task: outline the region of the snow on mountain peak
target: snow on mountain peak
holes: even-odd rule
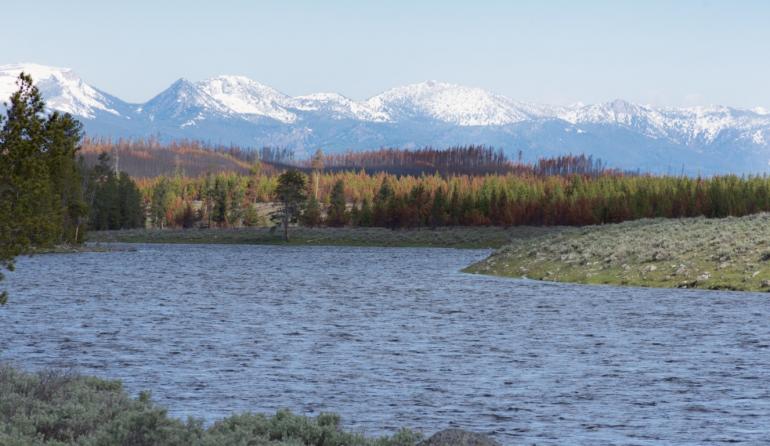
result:
[[[537,134],[544,138],[545,146],[560,145],[566,150],[590,150],[603,138],[611,139],[613,146],[618,133],[641,138],[650,147],[678,147],[701,154],[710,149],[717,151],[725,147],[759,153],[770,149],[770,112],[764,108],[740,109],[721,106],[707,106],[680,108],[641,105],[618,99],[601,104],[554,106],[524,103],[477,88],[436,81],[429,81],[393,88],[364,101],[356,101],[336,93],[317,93],[293,97],[243,76],[223,75],[196,82],[180,79],[146,103],[131,105],[88,85],[70,69],[34,64],[0,65],[0,103],[16,90],[17,75],[23,71],[30,74],[40,89],[48,107],[85,118],[86,130],[94,134],[113,137],[162,134],[168,137],[215,138],[247,144],[308,144],[312,141],[322,144],[358,147],[365,145],[453,144],[458,142],[457,135],[467,135],[466,141],[499,145],[517,144]],[[483,130],[483,126],[509,126],[502,132],[497,129]],[[387,122],[387,126],[369,125]]]
[[[231,111],[239,114],[265,116],[286,123],[296,122],[297,116],[287,109],[291,102],[291,98],[272,88],[243,76],[223,75],[201,81],[196,84],[200,89]]]
[[[389,115],[385,112],[372,109],[367,103],[359,102],[354,101],[338,93],[329,93],[323,92],[300,96],[293,98],[293,108],[304,111],[309,111],[327,113],[334,119],[356,119],[365,121],[380,122],[387,122],[391,120]]]
[[[198,120],[203,119],[205,114],[228,114],[228,109],[187,79],[180,78],[159,94],[154,97],[141,107],[137,112],[148,116],[152,122],[157,118],[193,118]]]
[[[87,118],[94,118],[97,111],[107,112],[117,116],[121,114],[111,106],[112,99],[87,84],[75,73],[71,69],[46,66],[32,63],[21,63],[17,64],[0,65],[0,97],[4,102],[17,90],[16,81],[20,73],[24,72],[30,75],[44,97],[49,108]]]
[[[433,119],[463,126],[503,125],[522,121],[531,117],[530,112],[509,99],[489,92],[483,89],[433,81],[424,82],[391,89],[368,100],[367,105],[378,112],[385,113],[394,118],[399,119],[421,116],[426,116]]]

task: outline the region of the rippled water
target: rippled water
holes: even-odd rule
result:
[[[20,259],[17,272],[9,274],[10,303],[0,310],[0,358],[26,368],[71,367],[88,374],[121,379],[133,394],[146,388],[175,415],[203,417],[210,422],[236,411],[272,412],[285,407],[310,416],[326,410],[341,413],[347,427],[370,434],[391,432],[400,427],[413,427],[428,433],[453,425],[493,435],[504,444],[705,444],[727,442],[770,444],[770,298],[763,294],[575,286],[500,279],[458,273],[460,268],[485,256],[487,251],[373,248],[149,245],[132,252],[40,256]]]

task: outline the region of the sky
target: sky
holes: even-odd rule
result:
[[[678,106],[721,104],[741,107],[770,106],[770,2],[741,0],[549,1],[400,1],[242,1],[230,0],[208,1],[68,1],[0,0],[0,63],[32,62],[72,68],[91,85],[131,102],[145,102],[181,76],[194,81],[221,74],[242,74],[293,96],[318,92],[337,92],[359,101],[396,86],[428,80],[435,80],[479,87],[519,100],[551,104],[594,103],[620,98],[643,104]]]

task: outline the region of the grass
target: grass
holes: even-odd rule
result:
[[[280,411],[273,415],[243,413],[218,421],[206,429],[201,420],[192,419],[184,421],[168,417],[166,410],[152,403],[149,393],[142,393],[136,398],[132,398],[124,391],[120,382],[52,371],[31,374],[0,364],[0,444],[4,446],[62,446],[69,445],[92,446],[204,446],[227,445],[282,446],[316,445],[322,446],[414,446],[420,439],[420,435],[405,429],[390,437],[371,438],[341,430],[339,415],[323,414],[311,418]]]
[[[770,291],[770,214],[765,213],[739,218],[711,219],[700,218],[686,219],[656,219],[568,229],[535,237],[520,239],[499,250],[486,259],[467,268],[466,272],[564,282],[674,288],[696,288],[717,290]]]
[[[517,239],[534,237],[558,231],[558,228],[516,227],[507,229],[496,227],[453,227],[432,229],[417,229],[391,230],[383,228],[312,228],[299,227],[291,229],[289,245],[335,245],[358,246],[400,247],[495,248],[499,248]],[[148,230],[144,229],[88,232],[88,242],[156,243],[255,244],[284,244],[278,231],[272,231],[268,228],[238,228],[234,229],[178,229]]]
[[[51,254],[65,254],[89,252],[104,252],[125,251],[129,251],[134,248],[126,247],[105,246],[89,244],[76,245],[66,244],[60,244],[46,247],[33,247],[24,253],[26,255]]]

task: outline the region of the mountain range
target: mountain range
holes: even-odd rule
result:
[[[82,121],[88,136],[118,138],[157,137],[164,141],[184,138],[219,144],[258,147],[267,145],[294,148],[299,157],[322,147],[327,153],[393,147],[406,148],[482,144],[501,148],[513,158],[522,154],[525,160],[570,153],[594,155],[613,167],[659,173],[713,174],[718,173],[760,174],[770,173],[770,113],[762,108],[745,109],[722,106],[676,108],[641,105],[619,100],[599,104],[556,106],[520,102],[482,89],[432,81],[394,88],[360,102],[332,92],[292,97],[244,76],[219,76],[194,83],[182,78],[143,104],[128,103],[83,81],[73,70],[34,64],[0,65],[0,98],[8,98],[15,89],[15,82],[21,70],[32,76],[50,108],[73,114]]]

